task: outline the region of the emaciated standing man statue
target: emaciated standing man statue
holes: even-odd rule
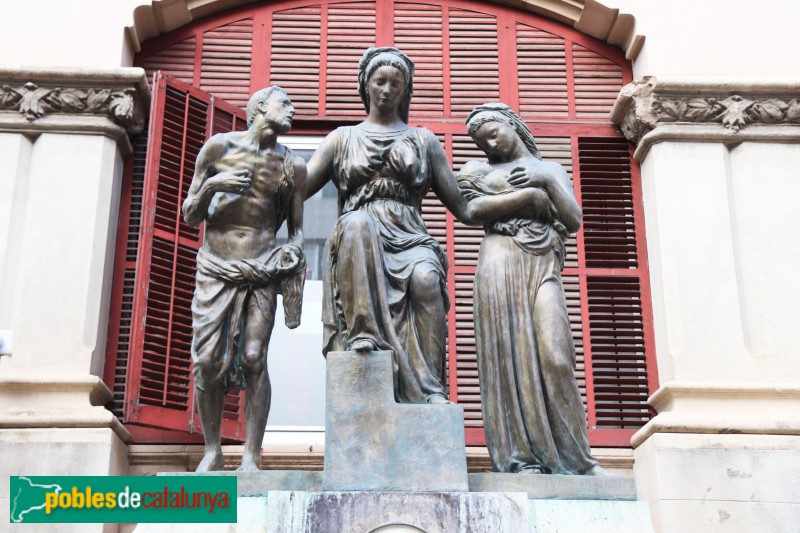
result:
[[[232,388],[246,389],[245,411],[247,438],[240,471],[258,470],[262,443],[270,406],[271,390],[267,367],[267,350],[275,319],[277,293],[283,293],[287,327],[299,326],[305,268],[303,251],[302,214],[307,178],[305,162],[277,142],[277,135],[291,129],[294,108],[282,88],[273,86],[254,93],[247,106],[248,131],[216,134],[203,147],[198,156],[194,177],[183,210],[185,220],[191,227],[206,221],[204,243],[197,256],[197,284],[192,307],[194,335],[192,346],[196,397],[205,440],[205,454],[196,471],[221,470],[224,465],[220,433],[225,394]],[[285,219],[288,225],[289,243],[276,249],[275,235]]]

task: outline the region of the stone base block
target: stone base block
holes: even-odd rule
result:
[[[265,470],[257,472],[233,472],[227,471],[198,473],[176,472],[167,472],[159,473],[160,476],[173,476],[177,475],[184,476],[190,475],[195,476],[209,476],[236,475],[237,480],[238,497],[246,497],[265,496],[272,491],[296,491],[317,492],[322,490],[322,472],[291,470],[284,471],[276,470]]]
[[[271,533],[303,533],[311,531],[323,533],[354,532],[371,532],[387,526],[410,526],[426,533],[460,533],[496,531],[522,532],[528,529],[528,501],[523,493],[483,493],[412,493],[390,492],[328,492],[318,493],[274,492],[269,494],[269,525],[267,531]]]
[[[8,492],[10,476],[24,475],[37,476],[80,475],[86,476],[127,475],[127,447],[112,428],[15,428],[11,429],[0,429],[0,507],[0,524],[9,524],[10,496]],[[117,525],[89,524],[58,524],[58,532],[117,532]],[[13,529],[22,532],[42,531],[44,526],[40,524],[16,524]]]
[[[455,492],[468,490],[463,413],[463,407],[455,405],[435,405],[397,404],[394,399],[391,352],[371,352],[365,355],[354,352],[332,352],[327,355],[326,439],[323,480],[323,490],[344,491],[372,490],[376,491]]]
[[[636,462],[634,468],[639,499],[649,503],[655,529],[659,533],[695,533],[759,531],[770,532],[797,531],[800,524],[800,484],[795,473],[800,472],[800,436],[781,435],[655,433],[649,436],[635,451]]]
[[[560,475],[533,475],[502,473],[474,473],[468,475],[470,492],[524,492],[532,499],[589,500],[636,500],[636,490],[634,478],[619,476],[582,476]]]
[[[139,524],[133,529],[133,533],[266,533],[268,529],[269,508],[267,496],[259,497],[237,497],[237,522],[233,524],[204,524],[200,523],[192,524]]]
[[[652,533],[647,504],[643,502],[586,500],[529,500],[524,493],[462,493],[344,492],[322,492],[272,491],[266,496],[237,498],[238,522],[234,524],[140,524],[134,533],[308,533],[376,532],[411,533]]]
[[[653,533],[648,507],[645,502],[628,501],[570,500],[530,500],[530,533]]]

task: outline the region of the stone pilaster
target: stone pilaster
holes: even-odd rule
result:
[[[3,458],[0,475],[90,475],[126,473],[128,432],[104,406],[112,395],[100,378],[103,370],[121,179],[125,158],[131,151],[129,135],[142,131],[149,106],[150,93],[142,68],[100,70],[1,68],[0,73],[0,330],[12,331],[14,340],[12,354],[0,358],[0,454]],[[0,507],[7,509],[9,503],[0,501]]]
[[[633,437],[638,497],[649,502],[656,532],[703,531],[711,524],[733,530],[784,530],[797,523],[800,494],[787,472],[800,467],[800,368],[797,364],[800,287],[794,280],[800,253],[796,232],[800,222],[796,202],[800,195],[800,83],[777,83],[662,81],[649,76],[623,87],[611,116],[635,147],[634,157],[640,161],[660,388],[649,400],[658,414]]]

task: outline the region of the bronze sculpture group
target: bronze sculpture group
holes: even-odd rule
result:
[[[288,327],[297,326],[305,263],[302,251],[302,202],[331,180],[338,189],[339,216],[327,245],[323,287],[323,353],[346,350],[367,358],[372,351],[387,350],[393,353],[395,399],[401,403],[449,403],[444,372],[447,307],[446,258],[439,244],[427,231],[421,215],[421,201],[430,189],[459,221],[486,228],[475,281],[475,330],[487,441],[494,469],[502,473],[605,474],[589,453],[585,416],[573,374],[575,354],[560,275],[565,253],[564,238],[579,227],[581,215],[567,174],[559,164],[542,162],[533,137],[522,119],[502,103],[478,106],[467,121],[468,133],[487,155],[489,163],[470,162],[455,176],[439,141],[430,130],[407,125],[415,64],[397,48],[370,48],[359,63],[359,93],[368,116],[361,124],[335,129],[323,141],[307,165],[275,141],[277,134],[288,131],[294,111],[285,93],[275,86],[256,93],[248,105],[248,131],[212,136],[199,155],[195,177],[183,210],[189,225],[206,220],[205,242],[198,255],[197,288],[193,304],[195,384],[207,451],[197,471],[221,469],[223,464],[219,435],[223,395],[231,388],[246,388],[247,441],[241,470],[256,470],[271,398],[266,353],[275,316],[276,294],[283,292]],[[286,219],[291,243],[276,249],[274,235]]]

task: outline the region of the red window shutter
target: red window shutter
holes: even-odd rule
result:
[[[195,59],[197,38],[194,34],[184,39],[166,46],[145,57],[141,65],[146,71],[148,79],[152,79],[156,72],[160,70],[166,74],[186,83],[193,83],[196,68]]]
[[[565,42],[564,38],[525,24],[518,23],[516,35],[519,91],[519,112],[524,119],[543,119],[547,120],[568,118],[568,99]]]
[[[592,118],[608,120],[611,109],[623,84],[623,71],[622,66],[612,61],[606,57],[574,42],[572,49],[572,58],[574,73],[575,109],[577,118]]]
[[[148,139],[146,130],[133,140],[133,153],[126,166],[122,182],[118,223],[114,276],[110,308],[111,314],[107,339],[107,359],[105,367],[104,381],[113,393],[113,399],[107,407],[120,419],[124,420],[124,404],[128,381],[127,377],[128,369],[136,267],[142,209],[143,187]]]
[[[199,88],[213,94],[236,106],[245,108],[250,95],[251,62],[253,39],[253,18],[245,18],[216,27],[203,33],[202,38],[202,64]]]
[[[147,68],[164,68],[198,85],[202,79],[211,93],[228,99],[231,84],[242,87],[243,65],[251,65],[250,89],[267,82],[284,86],[298,109],[293,133],[323,133],[340,124],[353,124],[365,116],[357,91],[357,64],[365,48],[378,44],[401,47],[416,63],[415,92],[410,111],[410,125],[427,127],[439,137],[456,170],[467,160],[484,158],[467,135],[463,121],[475,105],[500,100],[516,108],[529,123],[546,160],[562,163],[573,178],[576,195],[584,210],[583,230],[566,241],[568,254],[563,275],[577,353],[576,375],[587,408],[592,446],[626,446],[630,435],[648,416],[643,401],[657,386],[638,166],[631,162],[625,139],[611,126],[608,113],[621,87],[632,78],[630,66],[618,50],[552,21],[496,4],[461,1],[374,0],[352,2],[283,0],[246,6],[198,22],[146,44],[136,61]],[[423,200],[423,215],[429,230],[447,250],[449,263],[448,286],[452,305],[448,319],[448,373],[451,396],[465,407],[468,445],[484,444],[472,324],[472,280],[483,230],[460,225],[432,194]],[[212,62],[208,40],[235,55],[234,73],[227,77],[224,62]],[[638,298],[641,320],[619,320],[635,312],[628,304]],[[253,20],[248,30],[237,25]]]
[[[320,64],[320,44],[321,8],[317,5],[274,12],[272,22],[271,59],[270,64],[270,82],[283,88],[291,98],[298,115],[315,115],[319,114]]]
[[[451,9],[449,18],[450,82],[449,90],[452,116],[465,119],[476,105],[499,100],[499,76],[497,16],[459,9]]]
[[[651,328],[646,326],[646,317],[650,315],[648,299],[644,298],[642,288],[647,282],[647,272],[642,266],[646,261],[639,236],[641,232],[641,193],[633,177],[627,140],[620,138],[580,137],[578,141],[580,184],[580,198],[584,214],[579,266],[566,272],[575,272],[582,286],[583,334],[586,344],[589,429],[595,443],[602,444],[627,439],[651,417],[652,413],[647,403],[655,378]]]
[[[182,219],[181,206],[190,186],[197,154],[210,133],[244,128],[245,118],[241,110],[188,85],[159,73],[155,76],[147,157],[144,167],[140,221],[132,216],[129,221],[130,240],[138,224],[138,238],[135,251],[135,286],[132,295],[130,328],[123,419],[127,423],[197,433],[201,431],[194,404],[190,351],[192,335],[191,306],[195,283],[196,253],[202,242],[202,232],[185,224]],[[224,438],[242,440],[244,436],[241,391],[234,391],[226,397],[223,431]],[[133,259],[134,249],[130,246],[125,259]],[[118,372],[122,360],[118,358]]]
[[[427,117],[441,117],[443,113],[444,95],[442,41],[442,6],[406,3],[396,3],[394,19],[394,44],[415,60],[414,92],[410,114],[412,120]]]
[[[326,89],[325,114],[329,116],[364,116],[364,108],[358,93],[358,63],[366,48],[376,46],[376,7],[374,2],[345,3],[330,3],[327,7],[327,24]]]

